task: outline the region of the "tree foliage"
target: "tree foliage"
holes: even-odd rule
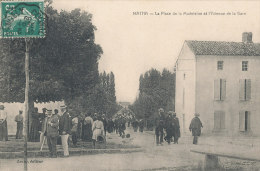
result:
[[[175,86],[175,73],[170,72],[169,70],[165,69],[161,72],[160,72],[155,69],[152,69],[141,75],[139,79],[139,95],[135,101],[130,107],[131,110],[135,113],[137,118],[141,118],[147,120],[147,121],[152,120],[153,120],[154,116],[154,114],[159,110],[157,109],[162,108],[166,111],[174,111]]]
[[[49,3],[46,8],[46,38],[42,39],[30,39],[30,100],[37,102],[44,102],[60,100],[71,101],[76,98],[91,91],[99,83],[98,66],[98,61],[102,53],[101,47],[95,43],[95,37],[94,32],[96,28],[92,23],[92,14],[76,9],[69,12],[65,11],[57,12],[51,5],[51,0],[45,3]],[[0,39],[0,58],[2,62],[0,64],[0,102],[24,102],[25,75],[24,70],[25,43],[23,39]]]
[[[76,109],[75,113],[76,112],[80,113],[80,111],[87,112],[87,111],[92,113],[96,112],[101,114],[105,114],[109,117],[112,117],[120,108],[116,101],[115,88],[114,75],[111,71],[108,75],[106,72],[102,72],[104,73],[99,74],[99,82],[90,90],[86,93],[79,97],[73,100],[69,103],[70,108]]]

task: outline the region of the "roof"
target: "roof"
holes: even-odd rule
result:
[[[260,56],[260,43],[252,43],[234,42],[230,42],[212,41],[186,41],[187,44],[191,49],[194,53],[196,55],[213,55],[232,56]]]

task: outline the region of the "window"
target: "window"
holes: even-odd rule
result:
[[[239,131],[244,132],[246,132],[250,130],[250,115],[251,117],[250,111],[240,111],[239,114]]]
[[[242,71],[248,71],[248,61],[242,61]]]
[[[186,76],[185,72],[183,75],[183,80],[185,80]]]
[[[225,100],[226,94],[226,80],[224,79],[216,79],[218,80],[214,80],[214,100]]]
[[[185,107],[185,88],[183,88],[183,110]]]
[[[240,86],[239,99],[240,100],[244,101],[252,99],[251,98],[251,80],[249,79],[240,79],[239,82]]]
[[[185,127],[185,114],[183,114],[183,130],[185,131],[186,130]]]
[[[223,61],[218,61],[217,64],[217,70],[223,70]]]
[[[225,112],[223,111],[215,111],[214,114],[214,130],[218,130],[225,129]]]

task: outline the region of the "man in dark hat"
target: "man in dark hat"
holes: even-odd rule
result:
[[[57,139],[59,134],[58,133],[59,119],[57,115],[58,114],[52,114],[52,110],[47,110],[47,118],[45,118],[44,124],[46,129],[45,130],[46,135],[47,139],[47,142],[50,153],[50,157],[56,158],[57,157],[57,153],[56,149]]]
[[[21,139],[23,134],[23,111],[21,110],[19,110],[19,114],[17,116],[16,114],[15,121],[16,123],[17,121],[17,126],[16,139]]]
[[[165,121],[164,116],[163,112],[164,114],[164,110],[161,108],[158,110],[158,114],[155,119],[155,124],[156,128],[155,126],[156,143],[158,145],[162,145],[163,141],[163,132]]]
[[[68,142],[69,135],[71,132],[71,121],[70,116],[67,111],[67,106],[64,105],[60,107],[62,115],[61,114],[59,125],[59,133],[61,136],[62,144],[64,152],[64,157],[69,157]]]
[[[192,135],[194,136],[193,140],[193,144],[197,144],[198,140],[198,138],[201,134],[201,129],[203,126],[199,118],[199,113],[195,113],[195,117],[193,118],[189,127],[189,130],[192,131]]]
[[[4,105],[0,105],[0,141],[8,141],[8,134],[7,123],[6,118],[7,120],[7,114],[5,110],[4,112],[4,107],[5,109]]]

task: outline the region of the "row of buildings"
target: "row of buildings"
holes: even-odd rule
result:
[[[250,135],[260,135],[260,105],[260,73],[260,47],[260,43],[253,43],[252,38],[252,33],[247,32],[242,34],[242,42],[197,41],[185,41],[180,53],[176,62],[176,93],[175,108],[180,120],[181,129],[184,133],[188,131],[190,122],[196,112],[200,113],[200,117],[203,123],[203,133],[208,134],[212,134],[237,135],[241,134]]]

